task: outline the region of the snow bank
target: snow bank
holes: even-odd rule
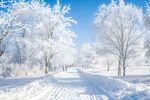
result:
[[[94,84],[98,88],[111,98],[113,99],[126,100],[141,100],[150,99],[150,94],[147,88],[148,87],[142,84],[132,84],[119,79],[114,79],[110,77],[103,76],[95,74],[94,74],[83,72],[80,71],[82,77],[83,77],[90,81],[92,85]]]
[[[47,92],[46,91],[51,89],[52,87],[49,81],[51,79],[50,76],[51,78],[50,74],[49,76],[41,78],[37,80],[34,80],[34,81],[27,84],[23,85],[13,88],[9,88],[4,90],[0,90],[0,100],[44,100],[41,97],[43,93]]]

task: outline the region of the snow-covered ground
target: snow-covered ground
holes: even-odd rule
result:
[[[98,74],[106,76],[112,76],[110,77],[120,79],[126,81],[130,83],[137,84],[144,84],[150,86],[150,67],[148,66],[140,66],[138,67],[131,67],[127,68],[126,75],[125,77],[121,76],[117,76],[117,69],[115,68],[111,68],[110,71],[107,71],[107,68],[99,68],[98,70],[98,68],[93,71],[91,70],[86,70],[97,74]]]
[[[116,79],[111,77],[105,76],[103,76],[98,73],[84,72],[86,71],[77,70],[73,69],[65,72],[59,72],[50,74],[46,76],[25,78],[18,78],[0,79],[0,100],[149,100],[150,98],[150,88],[148,85],[140,84],[135,84],[123,81],[124,80]]]

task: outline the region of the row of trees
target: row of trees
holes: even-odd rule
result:
[[[25,65],[26,75],[28,68],[32,69],[33,65],[40,66],[44,66],[45,72],[46,75],[49,71],[54,69],[54,67],[72,64],[72,63],[74,59],[73,57],[76,51],[74,47],[73,39],[76,37],[75,33],[71,30],[72,24],[77,23],[71,17],[66,15],[69,13],[70,7],[66,5],[62,7],[59,2],[59,1],[52,7],[41,0],[33,0],[29,1],[23,0],[12,0],[6,1],[5,0],[0,2],[0,50],[1,64],[3,63],[8,64],[12,63],[21,65]]]
[[[118,0],[118,2],[113,0],[108,4],[103,4],[99,6],[98,10],[95,15],[93,25],[95,32],[96,39],[95,43],[91,44],[86,44],[81,47],[78,51],[74,48],[74,44],[73,39],[77,36],[72,30],[72,25],[77,23],[71,17],[67,15],[69,13],[70,7],[66,5],[67,6],[61,6],[59,1],[52,7],[44,2],[39,0],[33,0],[29,1],[23,0],[11,0],[5,1],[5,0],[0,2],[0,62],[2,70],[5,72],[4,74],[10,73],[11,70],[9,64],[15,64],[13,69],[20,68],[16,66],[22,66],[26,75],[29,69],[30,70],[36,66],[40,66],[40,68],[44,68],[45,74],[57,68],[62,67],[63,70],[65,70],[67,66],[75,64],[75,65],[94,69],[95,65],[100,63],[100,60],[97,58],[103,57],[102,61],[104,61],[108,71],[113,62],[118,62],[114,65],[118,67],[118,75],[122,74],[125,76],[126,72],[126,68],[130,66],[135,62],[135,58],[137,58],[141,52],[145,52],[145,56],[148,60],[150,57],[150,53],[149,38],[145,36],[149,36],[148,31],[150,28],[150,8],[148,5],[146,14],[143,13],[142,9],[133,4],[127,4],[122,0]],[[149,60],[146,61],[149,62]]]

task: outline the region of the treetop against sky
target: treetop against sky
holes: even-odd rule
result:
[[[83,44],[86,43],[90,43],[94,41],[94,33],[92,27],[92,23],[94,19],[94,15],[97,10],[98,10],[98,6],[104,3],[108,4],[109,2],[110,4],[111,0],[60,0],[61,5],[70,5],[71,11],[70,9],[69,16],[70,16],[74,17],[72,18],[77,21],[77,24],[74,24],[73,28],[72,29],[77,35],[77,37],[75,41],[77,47],[79,47]],[[125,0],[126,3],[132,3],[138,6],[139,7],[140,7],[145,11],[146,2],[149,2],[149,0]],[[44,0],[44,1],[52,6],[58,1],[56,0]]]
[[[77,24],[73,26],[73,29],[77,35],[77,37],[75,41],[75,42],[77,46],[78,47],[79,47],[83,44],[86,43],[93,42],[94,38],[94,33],[92,27],[92,25],[94,14],[98,9],[98,6],[101,4],[105,3],[107,4],[111,2],[111,0],[60,0],[61,4],[64,5],[66,4],[71,6],[71,9],[69,14],[78,22]],[[126,3],[132,3],[140,7],[145,10],[146,2],[150,1],[148,0],[125,0]],[[52,5],[58,0],[45,0],[45,2],[50,3],[48,4]]]

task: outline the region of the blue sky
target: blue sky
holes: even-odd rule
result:
[[[93,17],[95,12],[97,11],[99,5],[104,3],[108,3],[112,1],[110,0],[60,0],[60,2],[63,6],[64,5],[66,4],[71,6],[70,14],[69,15],[75,20],[78,22],[77,24],[73,26],[73,32],[74,30],[77,35],[77,38],[75,40],[76,46],[79,47],[83,44],[86,43],[90,43],[94,41],[94,32],[92,30],[92,22],[94,17]],[[125,2],[130,3],[132,3],[138,6],[143,8],[144,9],[145,9],[145,5],[148,0],[125,0]],[[51,6],[56,3],[56,0],[45,0],[45,2],[49,3]]]

